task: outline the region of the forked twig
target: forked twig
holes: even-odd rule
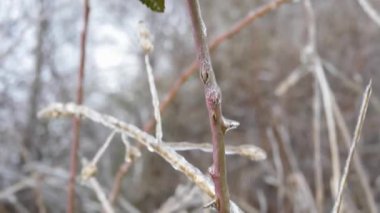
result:
[[[275,10],[285,3],[291,0],[274,0],[268,3],[249,13],[243,18],[239,20],[226,31],[218,36],[210,42],[210,52],[214,51],[217,47],[225,41],[230,39],[253,22],[258,19],[266,15]],[[180,88],[197,69],[198,65],[195,59],[190,66],[186,70],[182,71],[180,76],[172,86],[160,105],[160,112],[163,113],[170,104],[177,94]],[[121,186],[121,182],[124,176],[127,172],[130,167],[131,166],[129,162],[126,162],[120,166],[118,170],[114,180],[114,184],[112,189],[110,198],[112,203],[114,203],[116,199]],[[153,118],[144,125],[144,130],[148,132],[154,127],[155,123],[155,118]]]
[[[38,116],[41,118],[51,118],[63,116],[82,116],[94,122],[99,123],[107,127],[127,135],[151,150],[158,154],[170,164],[175,169],[184,174],[187,178],[193,182],[205,193],[212,198],[215,198],[215,194],[211,182],[200,170],[191,164],[174,150],[164,143],[156,143],[156,139],[152,136],[133,125],[121,121],[111,116],[101,114],[85,106],[79,106],[73,103],[63,104],[56,103],[58,104],[53,104],[40,111]],[[241,212],[234,202],[231,201],[231,212]]]
[[[354,153],[357,144],[360,139],[361,133],[363,127],[364,121],[368,107],[368,105],[372,90],[371,83],[372,85],[372,81],[370,81],[364,93],[364,95],[362,103],[359,114],[358,120],[356,125],[352,144],[351,145],[350,149],[346,162],[343,173],[342,178],[340,182],[339,189],[336,201],[335,201],[332,213],[339,213],[341,205],[343,192],[346,181],[351,163]]]
[[[107,138],[105,142],[97,152],[91,161],[86,166],[85,164],[82,170],[81,175],[82,180],[87,180],[93,176],[94,176],[97,171],[97,164],[101,157],[104,153],[112,141],[113,138],[116,132],[117,131],[112,131],[112,132]]]

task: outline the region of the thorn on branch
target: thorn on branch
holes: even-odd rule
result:
[[[206,208],[204,209],[209,208],[218,209],[218,205],[219,207],[217,200],[213,200],[203,206],[203,208]]]
[[[223,133],[225,133],[230,130],[235,129],[241,124],[237,121],[225,118],[226,117],[222,116],[222,121]]]

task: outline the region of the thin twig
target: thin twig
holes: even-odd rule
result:
[[[79,147],[80,135],[80,118],[76,116],[73,119],[73,139],[71,144],[70,153],[70,177],[68,185],[67,211],[69,213],[75,212],[75,181],[78,161],[78,157],[77,155]],[[80,63],[78,71],[78,85],[76,93],[77,97],[76,102],[80,106],[83,102],[83,89],[85,68],[86,48],[86,43],[88,31],[88,27],[89,15],[90,11],[89,0],[84,0],[83,9],[84,7],[83,20],[84,18],[83,28],[81,33],[80,50]]]
[[[122,184],[122,180],[125,175],[131,166],[133,161],[126,161],[119,167],[114,179],[113,184],[111,191],[109,195],[109,199],[111,203],[111,204],[115,204],[117,198],[120,193]]]
[[[278,96],[282,96],[301,79],[306,76],[309,72],[308,72],[300,67],[298,67],[290,73],[276,88],[275,91],[275,95]]]
[[[284,181],[284,170],[281,158],[280,150],[278,142],[275,138],[272,128],[267,128],[266,135],[267,133],[268,140],[272,150],[273,156],[272,155],[275,168],[277,180],[277,188],[278,186],[277,193],[277,212],[282,212],[283,206],[284,195],[285,191],[284,186],[285,186]]]
[[[337,198],[334,204],[333,211],[331,212],[335,213],[339,213],[342,200],[343,190],[345,185],[349,170],[351,161],[357,144],[360,139],[361,133],[363,127],[364,121],[368,107],[368,105],[372,90],[371,83],[372,85],[372,81],[370,81],[364,93],[364,95],[357,123],[355,129],[353,140],[351,144],[350,150],[347,158],[342,177],[339,187]]]
[[[304,0],[304,6],[308,22],[307,23],[308,41],[306,46],[304,50],[304,63],[309,64],[314,71],[314,74],[318,82],[321,91],[324,109],[326,118],[331,155],[332,163],[332,176],[331,183],[332,193],[335,198],[338,188],[340,176],[340,171],[339,150],[337,142],[337,138],[335,124],[332,107],[332,93],[324,72],[321,61],[317,52],[316,47],[316,24],[314,12],[310,0]]]
[[[81,179],[83,180],[87,180],[92,177],[94,176],[97,171],[97,164],[101,157],[109,146],[116,132],[115,130],[111,132],[111,133],[107,138],[105,142],[97,152],[91,161],[86,165],[84,165],[84,166],[81,173]]]
[[[315,79],[314,84],[314,90],[313,113],[313,124],[312,122],[313,129],[313,133],[314,155],[314,162],[315,188],[316,192],[315,196],[317,209],[318,213],[322,213],[324,208],[324,193],[323,172],[321,158],[321,140],[320,136],[321,130],[321,107],[320,92],[317,79]]]
[[[229,145],[225,146],[225,154],[228,155],[238,155],[246,157],[254,161],[258,161],[266,159],[267,155],[266,155],[265,151],[258,147],[253,145],[246,145],[234,146]],[[212,152],[212,145],[209,143],[200,143],[180,142],[167,142],[167,146],[168,145],[172,148],[177,151],[184,151],[199,150],[205,152]]]
[[[103,190],[99,183],[96,179],[95,177],[91,177],[88,181],[90,186],[94,191],[98,199],[102,205],[103,208],[106,213],[113,213],[114,211]]]
[[[33,177],[26,177],[20,181],[0,191],[0,200],[2,200],[8,198],[16,193],[21,190],[30,187],[34,187],[36,184],[35,178]]]
[[[257,195],[260,211],[260,213],[267,213],[268,211],[268,205],[266,197],[263,191],[264,190],[259,189],[258,191],[257,189]]]
[[[184,157],[180,155],[173,149],[164,143],[156,143],[156,139],[152,136],[133,125],[121,121],[111,116],[101,114],[85,106],[79,106],[73,103],[63,104],[57,103],[49,106],[39,112],[38,117],[41,118],[51,118],[65,116],[82,116],[94,122],[99,123],[109,128],[116,130],[121,133],[126,134],[130,137],[134,138],[135,140],[159,155],[169,163],[172,167],[185,175],[189,180],[193,182],[205,193],[211,198],[215,198],[215,193],[209,179],[197,168],[188,162]],[[231,206],[232,212],[242,212],[231,200]]]
[[[107,198],[104,191],[95,177],[91,176],[93,177],[89,177],[87,180],[83,182],[91,188],[92,188],[96,195],[103,208],[106,213],[113,213],[114,211],[111,204],[110,203]],[[82,159],[82,165],[84,166],[90,164],[92,163],[88,163],[87,159]],[[112,138],[109,140],[110,141]],[[115,132],[114,130],[113,132]]]
[[[33,176],[35,177],[36,185],[34,189],[35,198],[36,202],[37,210],[38,208],[38,213],[45,213],[47,212],[46,207],[44,203],[44,199],[42,190],[43,176],[37,173],[36,172]]]
[[[357,174],[358,179],[359,183],[361,186],[364,193],[364,199],[362,199],[366,201],[365,207],[368,208],[368,212],[372,213],[376,213],[378,212],[377,207],[372,189],[370,185],[369,178],[367,173],[364,168],[364,166],[359,154],[355,151],[353,158],[353,164],[354,170]],[[338,127],[339,128],[346,146],[349,151],[350,145],[352,140],[350,134],[349,129],[345,121],[342,113],[334,97],[334,114],[336,118]],[[370,102],[373,98],[373,93],[371,93],[371,98]]]
[[[380,27],[380,16],[376,10],[373,7],[367,0],[358,0],[359,5],[360,5],[366,14]]]
[[[97,152],[93,159],[91,160],[90,164],[96,165],[98,161],[99,161],[101,157],[112,141],[113,138],[116,133],[116,131],[112,131],[110,135],[107,137],[106,141]]]
[[[148,75],[150,91],[152,96],[152,101],[154,109],[154,115],[156,122],[156,134],[157,142],[161,142],[162,140],[163,135],[162,128],[162,124],[160,112],[159,107],[159,102],[157,92],[157,90],[155,86],[154,79],[151,66],[149,60],[149,55],[145,55],[145,62]]]
[[[322,60],[323,65],[325,69],[335,77],[339,79],[342,84],[347,88],[358,94],[361,94],[363,86],[358,82],[356,82],[347,77],[340,71],[331,63],[326,60]],[[374,108],[379,114],[380,112],[380,102],[379,98],[374,94],[376,93],[372,93],[370,102]]]
[[[143,22],[139,22],[139,31],[140,43],[144,51],[145,55],[145,64],[148,77],[148,79],[150,91],[152,98],[152,102],[154,110],[154,115],[156,123],[156,134],[157,142],[161,142],[162,140],[163,135],[162,128],[162,124],[159,106],[159,100],[155,83],[151,63],[150,65],[149,55],[153,50],[153,45],[150,37],[150,33],[146,26],[145,26]]]

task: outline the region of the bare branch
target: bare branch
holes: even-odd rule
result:
[[[168,162],[174,169],[179,171],[184,174],[187,178],[193,182],[205,193],[212,198],[214,198],[215,194],[210,180],[197,168],[192,165],[188,161],[167,145],[164,143],[157,143],[155,138],[133,125],[120,121],[114,117],[101,114],[87,107],[77,105],[72,103],[64,104],[57,103],[51,105],[40,111],[38,117],[43,118],[51,118],[65,116],[82,116],[91,120],[94,122],[99,123],[107,127],[118,131],[131,137],[152,151],[158,154]],[[242,212],[231,200],[231,206],[232,212]]]
[[[207,43],[207,38],[206,27],[202,17],[198,0],[187,0],[193,29],[193,34],[196,45],[198,62],[200,67],[200,78],[204,85],[204,94],[209,117],[210,126],[212,135],[213,153],[213,164],[209,170],[211,176],[214,182],[216,198],[216,207],[220,213],[226,213],[230,212],[228,183],[227,182],[224,135],[229,126],[226,126],[224,120],[221,107],[222,97],[221,91],[217,83],[210,56]]]
[[[113,138],[116,133],[116,131],[112,131],[110,135],[107,137],[106,141],[102,146],[97,152],[93,159],[91,160],[90,164],[96,165],[98,161],[99,161],[101,157],[112,141]]]
[[[238,155],[246,157],[250,159],[251,160],[256,161],[265,160],[267,156],[265,152],[265,151],[258,147],[253,145],[246,145],[234,146],[228,145],[226,146],[225,147],[225,154],[228,155]],[[166,142],[170,147],[177,151],[184,151],[199,150],[205,152],[212,152],[212,145],[209,143],[200,143],[180,142]]]
[[[353,141],[351,144],[350,150],[348,155],[344,169],[343,175],[340,183],[337,198],[334,204],[333,211],[331,212],[335,213],[339,213],[340,211],[341,204],[342,200],[343,191],[348,174],[350,166],[354,153],[357,144],[360,139],[362,129],[364,122],[364,121],[368,107],[368,105],[372,90],[371,83],[372,85],[372,81],[370,81],[364,93],[364,95],[359,115],[354,134]]]
[[[276,87],[275,91],[275,95],[278,96],[282,96],[292,87],[301,79],[306,76],[309,72],[306,71],[299,67],[294,70]]]

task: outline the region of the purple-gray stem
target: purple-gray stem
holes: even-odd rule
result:
[[[225,213],[230,211],[229,196],[226,172],[225,153],[224,136],[226,128],[223,121],[221,106],[222,97],[221,92],[216,80],[211,61],[206,38],[206,28],[201,16],[200,6],[198,0],[187,0],[193,28],[193,33],[197,49],[197,55],[200,71],[200,77],[204,85],[204,93],[209,116],[212,137],[213,151],[213,164],[209,171],[214,183],[216,198],[216,206],[219,212]]]

